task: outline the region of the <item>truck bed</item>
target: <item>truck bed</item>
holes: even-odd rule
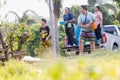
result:
[[[65,54],[67,52],[75,52],[78,56],[79,52],[79,46],[73,46],[69,47],[64,47],[61,49],[65,50]],[[84,52],[87,52],[89,55],[91,52],[90,45],[84,45]],[[97,43],[96,45],[96,49],[99,49],[99,45]]]

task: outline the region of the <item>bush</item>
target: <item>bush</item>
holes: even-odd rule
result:
[[[87,54],[80,57],[63,58],[48,60],[42,60],[42,61],[38,63],[34,63],[30,64],[20,61],[15,61],[13,60],[6,63],[4,67],[1,66],[0,73],[0,80],[119,80],[120,78],[120,67],[119,69],[120,63],[120,55],[119,50],[117,51],[111,51],[99,50],[93,54],[91,54],[87,55]]]
[[[39,31],[41,26],[37,23],[35,24],[31,25],[33,26],[29,26],[30,28],[30,32],[31,34],[29,39],[27,43],[26,42],[27,47],[26,45],[27,49],[27,54],[32,56],[35,57],[33,56],[38,56],[40,52],[40,31]]]

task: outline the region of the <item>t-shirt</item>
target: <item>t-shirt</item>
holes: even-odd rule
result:
[[[40,30],[41,35],[42,39],[42,41],[45,41],[48,36],[49,36],[50,32],[50,30],[48,26],[44,26],[46,27],[41,27]]]
[[[73,19],[74,18],[72,13],[68,13],[70,14],[64,14],[63,19],[64,21],[68,21]],[[73,24],[71,23],[67,23],[69,24],[65,24],[65,29],[66,29],[73,26]]]
[[[95,19],[95,21],[97,25],[102,24],[102,18],[103,20],[102,13],[99,11],[94,13]]]
[[[86,15],[80,14],[78,18],[78,25],[80,23],[85,25],[95,21],[95,18],[94,15],[91,12],[87,12],[87,18]],[[90,28],[81,28],[82,29],[82,31],[91,31],[91,29]],[[85,18],[86,18],[86,22],[85,22]],[[84,22],[85,22],[85,23]]]

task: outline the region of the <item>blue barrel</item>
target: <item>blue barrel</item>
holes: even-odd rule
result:
[[[75,41],[76,45],[79,45],[79,39],[81,28],[77,25],[75,25]]]

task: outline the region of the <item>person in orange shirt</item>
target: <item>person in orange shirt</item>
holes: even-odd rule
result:
[[[95,11],[94,13],[96,25],[97,25],[97,29],[94,31],[97,39],[98,40],[98,44],[100,44],[102,42],[102,38],[101,31],[103,19],[102,12],[101,13],[99,5],[95,5],[94,7]]]

